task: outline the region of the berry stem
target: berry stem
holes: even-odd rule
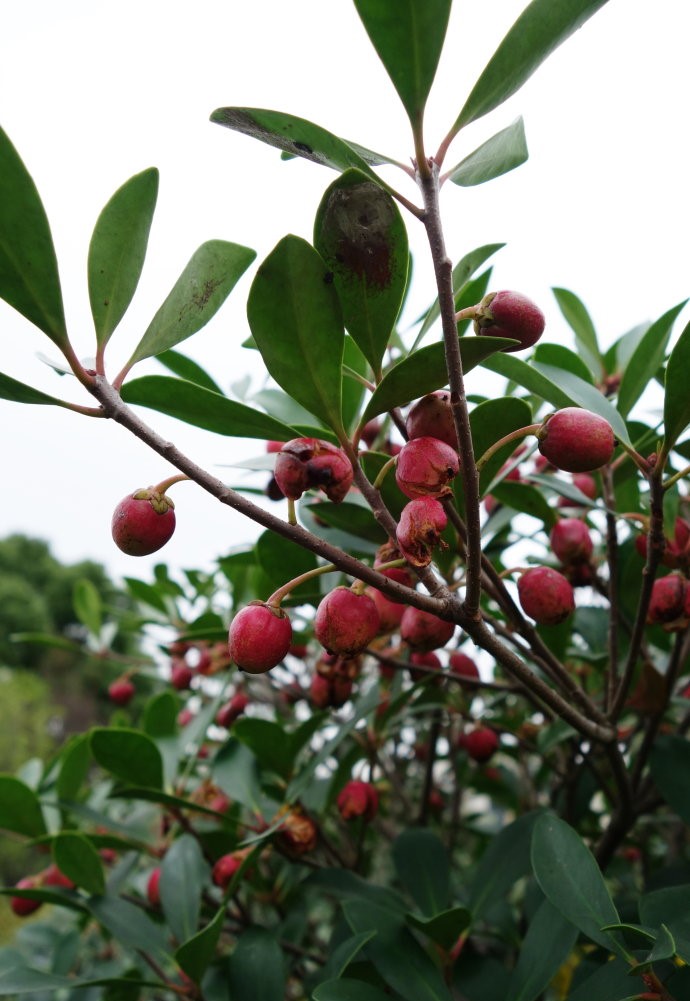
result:
[[[171,486],[178,482],[189,481],[190,477],[183,473],[179,473],[169,477],[153,488],[155,491],[161,495],[165,494]]]
[[[455,319],[456,323],[462,322],[464,320],[474,320],[477,312],[477,305],[467,307],[455,313]]]
[[[665,491],[671,488],[676,482],[690,475],[690,464],[665,480],[662,485],[662,489]]]
[[[542,426],[540,422],[516,430],[503,437],[490,446],[476,462],[476,467],[478,474],[489,460],[504,446],[528,436],[536,433]]]
[[[397,459],[397,457],[391,457],[382,467],[372,484],[373,488],[377,490],[380,490],[384,480],[389,471],[395,467]]]

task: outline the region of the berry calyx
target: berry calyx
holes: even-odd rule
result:
[[[596,414],[577,407],[567,407],[548,416],[537,433],[539,451],[557,468],[568,472],[579,473],[592,471],[606,465],[612,458],[616,442],[612,427],[605,419]]]
[[[154,487],[148,487],[134,492],[123,499],[117,506],[113,514],[111,528],[113,540],[121,551],[132,556],[144,556],[152,554],[164,546],[170,539],[175,529],[176,520],[173,501]]]
[[[401,513],[396,533],[396,539],[401,553],[411,565],[419,568],[428,566],[432,559],[433,550],[440,541],[441,535],[447,525],[447,516],[443,505],[434,497],[419,497],[406,504]]]
[[[380,617],[374,600],[366,593],[359,593],[343,585],[336,588],[323,598],[318,607],[314,623],[314,633],[316,638],[326,650],[332,653],[352,655],[364,649],[380,631]]]
[[[563,574],[549,567],[542,566],[532,568],[522,573],[517,584],[519,600],[523,611],[541,625],[555,625],[565,621],[575,608],[573,587]]]
[[[410,409],[406,421],[406,431],[410,440],[422,437],[431,437],[441,440],[457,451],[458,447],[458,440],[450,400],[450,392],[446,390],[439,390],[423,397]]]
[[[545,317],[541,310],[527,297],[519,292],[503,290],[485,295],[476,308],[473,322],[475,334],[490,335],[518,340],[519,344],[502,349],[508,353],[518,351],[532,346],[540,339],[545,327]]]
[[[451,495],[450,481],[459,473],[459,458],[457,453],[451,446],[436,438],[427,436],[414,439],[405,444],[398,455],[396,465],[396,481],[401,491],[408,497],[412,499],[428,496],[439,497]]]
[[[326,441],[314,438],[296,438],[284,444],[277,456],[274,469],[274,476],[277,484],[283,495],[291,500],[298,500],[308,489],[320,489],[333,503],[340,503],[349,491],[353,478],[353,469],[350,461],[342,449]]]
[[[259,601],[254,601],[238,612],[233,619],[229,628],[228,645],[230,658],[240,669],[252,674],[266,673],[282,661],[288,653],[292,640],[292,629],[289,617],[281,608]]]
[[[367,821],[371,821],[378,811],[378,794],[376,789],[372,784],[359,780],[349,780],[337,796],[337,806],[341,816],[345,820],[351,820],[360,817]]]

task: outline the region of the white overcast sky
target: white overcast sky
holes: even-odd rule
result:
[[[333,132],[407,162],[411,153],[406,118],[349,0],[195,0],[194,4],[165,0],[24,0],[4,6],[0,38],[0,120],[35,178],[53,228],[70,332],[80,357],[94,354],[85,265],[91,231],[102,206],[125,179],[151,165],[161,170],[160,192],[144,272],[132,307],[111,342],[109,372],[117,373],[196,246],[218,237],[254,247],[260,261],[287,231],[309,238],[319,198],[336,175],[306,161],[281,162],[277,151],[208,122],[210,112],[224,104],[277,108],[317,122]],[[549,288],[567,286],[587,303],[605,345],[638,322],[652,320],[690,294],[687,41],[690,36],[690,9],[684,0],[612,0],[545,63],[515,98],[465,131],[452,148],[449,166],[523,114],[531,160],[513,173],[479,188],[445,187],[443,201],[448,248],[454,260],[483,243],[507,242],[495,261],[492,288],[516,288],[536,299],[548,317],[546,339],[572,344]],[[163,558],[173,567],[210,567],[214,557],[255,534],[254,527],[188,483],[175,488],[179,527],[168,546],[154,557],[136,561],[119,553],[110,539],[110,513],[124,494],[168,476],[170,468],[121,428],[56,409],[0,402],[2,461],[0,538],[17,531],[46,538],[60,559],[98,558],[116,575],[148,575],[150,565]],[[472,84],[524,4],[524,0],[456,0],[441,65],[427,110],[427,146],[432,152],[460,109]],[[258,389],[262,379],[253,353],[239,349],[247,333],[245,305],[254,265],[210,325],[180,348],[206,366],[224,388],[248,371]],[[36,358],[39,351],[55,356],[51,342],[0,302],[0,370],[48,392],[90,402]],[[150,424],[228,482],[240,481],[226,465],[262,451],[262,445],[220,438],[144,411]],[[432,299],[433,291],[419,223],[408,221],[416,263],[410,318]],[[164,371],[153,361],[138,367],[139,374]],[[414,198],[413,185],[400,175],[401,189]]]

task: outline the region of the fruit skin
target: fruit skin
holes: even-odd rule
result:
[[[450,400],[450,393],[446,390],[439,390],[423,397],[410,409],[406,421],[406,429],[409,440],[428,436],[433,437],[442,441],[458,452],[458,440]]]
[[[314,635],[324,648],[331,653],[352,655],[364,649],[380,631],[380,617],[376,605],[370,596],[365,593],[359,594],[343,585],[336,588],[323,598],[318,607],[314,622]]]
[[[279,488],[286,497],[297,501],[307,489],[319,489],[334,503],[342,502],[349,490],[353,479],[353,471],[351,463],[344,451],[329,442],[314,438],[296,438],[284,444],[277,456],[274,469],[274,477]]]
[[[227,888],[235,874],[241,866],[243,861],[244,856],[237,852],[232,852],[220,857],[215,863],[212,870],[212,882],[223,890]]]
[[[459,651],[453,651],[449,657],[449,667],[451,672],[457,676],[478,679],[480,678],[480,672],[475,662],[467,655]]]
[[[360,817],[367,821],[371,821],[378,811],[378,794],[376,788],[369,783],[359,780],[349,780],[337,796],[337,806],[341,816],[345,820],[351,820]]]
[[[427,652],[444,647],[452,637],[455,630],[455,625],[428,612],[409,606],[405,610],[400,627],[400,633],[401,639],[414,649],[423,652]]]
[[[483,763],[489,760],[498,748],[499,744],[499,739],[497,734],[492,728],[484,726],[480,726],[461,736],[460,744],[471,758],[478,763]]]
[[[457,452],[445,442],[433,437],[427,436],[413,439],[405,444],[397,457],[396,468],[396,481],[401,491],[408,497],[412,499],[428,496],[437,497],[450,496],[452,491],[448,483],[459,473],[459,458]]]
[[[582,473],[598,469],[608,463],[612,458],[616,443],[612,427],[606,420],[598,415],[577,407],[567,407],[548,416],[537,433],[539,451],[558,469],[574,473]]]
[[[521,293],[507,290],[502,290],[484,296],[477,308],[473,322],[475,334],[489,335],[515,339],[519,341],[517,345],[502,349],[508,353],[519,351],[532,346],[540,339],[545,327],[545,318],[543,312],[527,297]]]
[[[519,600],[523,611],[541,625],[555,625],[565,621],[575,608],[574,593],[572,586],[562,574],[549,567],[542,566],[532,568],[522,573],[517,584]]]
[[[646,621],[650,624],[662,624],[671,622],[683,615],[688,591],[688,581],[676,572],[654,580]]]
[[[404,610],[405,606],[399,602],[393,601],[380,591],[372,587],[368,587],[365,593],[373,600],[380,618],[379,634],[384,634],[392,632],[399,626]]]
[[[345,705],[351,696],[354,681],[345,677],[326,677],[316,672],[311,680],[309,691],[309,700],[316,709],[339,708]]]
[[[194,676],[194,672],[187,664],[184,660],[175,660],[171,666],[171,683],[174,688],[179,691],[186,690],[190,688]]]
[[[64,875],[57,865],[53,863],[46,868],[42,875],[41,881],[43,885],[60,887],[68,889],[75,889],[75,883],[68,877]]]
[[[556,523],[550,533],[550,542],[552,550],[561,563],[566,565],[583,562],[588,562],[593,552],[593,543],[587,524],[578,518],[563,518]]]
[[[155,907],[160,907],[160,893],[159,886],[161,874],[161,870],[160,867],[156,867],[151,873],[147,882],[147,886],[146,890],[149,903]]]
[[[277,608],[260,601],[254,601],[239,611],[234,617],[229,628],[228,647],[231,660],[242,670],[251,674],[264,674],[282,661],[288,653],[292,640],[292,629],[289,617],[281,608]]]
[[[447,525],[447,516],[442,504],[435,497],[421,497],[410,501],[402,510],[396,532],[396,538],[401,553],[411,565],[419,568],[428,566],[432,559],[432,553]]]
[[[175,530],[176,518],[172,500],[152,487],[138,490],[124,498],[117,506],[113,514],[111,528],[113,539],[120,550],[128,555],[137,556],[145,556],[154,553],[167,543]]]
[[[17,896],[10,898],[10,906],[14,914],[19,917],[26,917],[40,908],[43,902],[40,900],[31,899]],[[15,885],[17,889],[33,889],[37,888],[37,883],[34,877],[24,877],[18,881]]]
[[[676,517],[675,522],[673,539],[666,538],[664,552],[661,559],[662,564],[672,569],[676,569],[687,566],[690,561],[690,554],[688,550],[690,539],[690,524],[681,517]],[[643,559],[647,559],[647,550],[648,540],[646,534],[640,534],[635,539],[635,548]]]
[[[215,717],[215,723],[219,726],[227,728],[244,712],[250,701],[249,697],[243,692],[237,692],[230,700],[222,705],[218,710]]]
[[[437,655],[432,651],[424,652],[416,651],[411,654],[409,671],[411,679],[415,682],[428,679],[436,683],[441,680],[440,675],[442,668],[441,662]],[[426,671],[416,670],[420,667],[427,668],[439,672],[439,678],[435,678]]]
[[[120,679],[111,683],[108,689],[108,694],[111,701],[119,706],[126,706],[129,704],[136,693],[136,689],[133,683],[127,679]]]

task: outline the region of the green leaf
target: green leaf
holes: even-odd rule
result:
[[[75,613],[79,621],[95,636],[99,636],[102,626],[102,600],[100,594],[92,581],[86,578],[80,578],[74,582],[72,601]]]
[[[187,423],[221,435],[269,440],[289,440],[297,436],[295,429],[284,424],[273,417],[193,383],[166,376],[146,376],[124,383],[121,392],[122,399],[129,404],[144,406],[176,418]]]
[[[449,174],[449,180],[461,186],[467,187],[477,185],[494,179],[516,168],[527,161],[529,155],[525,135],[523,118],[519,117],[509,126],[494,135],[461,161]]]
[[[190,358],[174,350],[169,350],[156,355],[156,360],[182,379],[200,386],[212,392],[224,395],[216,382],[203,368]]]
[[[351,336],[347,335],[344,340],[342,391],[342,408],[343,422],[346,430],[352,431],[356,428],[366,389],[362,379],[369,380],[371,376],[371,370],[366,358]]]
[[[685,738],[674,735],[662,735],[656,739],[650,758],[650,772],[658,790],[665,800],[686,824],[690,824],[690,744]]]
[[[631,987],[630,974],[630,966],[621,959],[617,958],[600,966],[595,973],[579,984],[568,996],[568,1001],[610,1001],[614,998],[619,1001],[629,995]]]
[[[690,395],[687,390],[687,374],[690,369],[690,322],[684,329],[670,355],[666,369],[664,409],[664,428],[665,432],[663,445],[664,451],[669,452],[677,440],[690,422]]]
[[[312,994],[313,1001],[390,1001],[390,994],[365,982],[346,978],[342,979],[330,980],[320,984],[316,987]]]
[[[341,977],[359,953],[363,947],[376,934],[374,930],[350,936],[340,943],[330,953],[326,963],[320,973],[322,980],[327,982],[333,975]]]
[[[546,58],[604,4],[607,0],[532,0],[507,33],[475,84],[454,125],[455,132],[493,110],[518,91]]]
[[[503,376],[529,392],[558,408],[572,406],[574,401],[556,384],[539,372],[530,364],[512,355],[500,353],[493,355],[482,362],[483,367]]]
[[[11,775],[0,774],[0,828],[30,837],[38,837],[46,833],[46,828],[42,810],[38,798],[33,790],[23,782]]]
[[[623,417],[627,417],[649,383],[654,379],[662,364],[675,320],[689,300],[685,300],[664,314],[646,331],[633,355],[628,361],[622,376],[617,399],[617,407]]]
[[[624,420],[611,402],[596,388],[576,375],[553,366],[533,361],[532,366],[541,374],[547,377],[551,382],[556,383],[568,394],[575,404],[603,417],[612,427],[616,438],[630,445],[629,434]]]
[[[261,765],[271,770],[283,778],[287,779],[292,769],[293,759],[291,752],[290,735],[276,722],[269,720],[257,718],[240,718],[233,725],[233,735],[250,749],[256,757]]]
[[[209,876],[209,866],[203,857],[199,843],[191,834],[184,834],[172,843],[162,860],[160,880],[160,895],[163,912],[169,926],[178,942],[183,943],[197,933],[201,904],[201,896]]]
[[[195,252],[146,330],[129,361],[128,367],[145,358],[154,356],[171,348],[198,331],[213,317],[256,256],[256,252],[250,248],[220,240],[212,240],[201,245]]]
[[[242,133],[285,151],[339,171],[354,167],[362,171],[384,187],[387,187],[370,168],[361,148],[348,143],[319,126],[301,118],[281,112],[263,109],[242,107],[224,107],[216,110],[209,116],[212,122]]]
[[[0,297],[38,327],[59,347],[64,348],[68,342],[57,262],[49,223],[40,197],[33,180],[6,133],[0,127]]]
[[[542,342],[536,346],[533,355],[533,360],[571,373],[587,383],[593,385],[592,374],[580,355],[563,345]]]
[[[305,240],[289,235],[281,240],[259,268],[251,287],[247,307],[249,324],[268,371],[285,392],[336,432],[342,432],[341,389],[344,334],[341,311],[336,291],[328,279],[329,272],[320,255]]]
[[[531,516],[543,522],[545,529],[549,532],[558,519],[557,513],[548,503],[541,491],[527,484],[509,481],[504,481],[490,490],[496,499],[514,510]]]
[[[175,693],[168,691],[163,691],[152,697],[147,703],[144,709],[143,728],[147,735],[152,738],[161,738],[175,735],[178,728],[177,719],[180,709],[180,701]]]
[[[379,415],[447,385],[448,377],[443,342],[438,342],[421,348],[410,354],[393,366],[386,374],[372,396],[361,419],[362,424]],[[459,339],[463,368],[466,373],[513,341],[493,336],[473,336]]]
[[[239,938],[228,964],[228,984],[230,996],[234,1001],[284,1001],[286,978],[283,958],[280,946],[272,934],[264,929],[251,927],[244,930]]]
[[[510,987],[505,1001],[535,1001],[547,987],[573,949],[579,932],[572,923],[563,917],[550,901],[544,900],[531,921],[510,980]]]
[[[557,817],[547,814],[540,817],[535,826],[532,841],[532,865],[535,877],[543,893],[559,912],[586,936],[606,950],[621,954],[621,948],[615,938],[601,930],[604,926],[619,923],[619,917],[596,861],[575,830]]]
[[[386,983],[391,988],[407,1001],[451,1001],[451,995],[443,980],[439,971],[411,933],[404,925],[401,917],[368,902],[352,900],[343,904],[343,913],[354,933],[376,930],[377,934],[365,947],[364,951]]]
[[[320,520],[333,527],[341,529],[359,538],[381,545],[386,541],[387,535],[376,520],[368,507],[357,503],[344,502],[336,505],[320,502],[309,505],[309,510]]]
[[[315,555],[292,541],[278,536],[268,529],[260,535],[255,545],[256,562],[265,573],[269,587],[274,591],[281,587],[284,583],[312,570],[317,567],[317,560]],[[291,593],[298,596],[313,593],[313,581],[296,587]]]
[[[690,963],[690,910],[689,901],[690,885],[684,884],[659,889],[643,895],[639,903],[640,920],[647,926],[660,929],[665,924],[675,941],[677,955],[686,963]]]
[[[468,906],[475,920],[485,912],[486,908],[503,898],[516,881],[528,872],[530,867],[530,847],[534,825],[540,814],[537,810],[524,815],[500,831],[492,840],[475,870],[470,884]]]
[[[159,176],[157,168],[149,168],[131,178],[115,192],[100,214],[91,239],[88,257],[88,279],[90,303],[99,346],[105,345],[129,306],[139,281],[144,262],[152,219],[157,199]]]
[[[407,283],[409,256],[406,228],[393,198],[358,170],[347,170],[327,189],[318,208],[314,229],[314,245],[331,271],[342,309],[345,326],[377,375],[381,373],[381,362],[402,303]]]
[[[0,398],[15,402],[27,404],[52,405],[64,407],[69,406],[64,401],[35,389],[0,372]]]
[[[565,288],[553,287],[552,291],[563,316],[573,331],[578,349],[582,357],[595,379],[600,379],[604,373],[604,366],[595,328],[587,309],[577,295]]]
[[[433,82],[444,41],[451,7],[451,0],[355,0],[355,6],[372,43],[388,74],[403,104],[413,127],[421,125],[425,104]]]
[[[399,896],[387,887],[379,886],[346,869],[334,868],[324,868],[312,871],[303,884],[305,890],[316,891],[319,896],[329,895],[346,900],[358,900],[392,912],[402,919],[405,912],[405,904]]]
[[[141,786],[161,789],[163,784],[163,763],[159,749],[149,736],[132,729],[126,728],[96,728],[91,731],[91,751],[99,765],[120,779]]]
[[[449,951],[456,942],[461,934],[470,926],[472,915],[466,908],[458,906],[440,912],[428,919],[421,919],[417,915],[407,914],[407,922],[420,931],[443,949]]]
[[[253,811],[258,811],[261,798],[257,760],[253,753],[243,744],[232,736],[218,751],[211,764],[211,772],[215,783],[230,797]]]
[[[457,300],[469,280],[478,268],[490,257],[506,245],[502,243],[482,246],[466,254],[454,267],[452,275],[452,284],[456,301],[456,309],[458,309]],[[426,333],[440,315],[440,308],[437,298],[427,312],[419,332],[413,344],[412,351],[416,349]]]
[[[450,883],[450,868],[445,846],[434,832],[421,828],[409,828],[401,833],[394,842],[392,848],[393,861],[398,877],[407,889],[420,911],[428,917],[434,916],[447,909]]]
[[[175,954],[176,961],[184,971],[195,983],[199,983],[216,954],[216,948],[224,923],[226,915],[226,909],[224,904],[219,909],[211,921],[180,946]]]
[[[495,399],[487,400],[474,407],[470,415],[470,421],[475,459],[476,461],[497,441],[515,431],[532,423],[532,415],[530,406],[526,401],[515,397],[503,397]],[[506,459],[523,442],[515,442],[498,451],[483,467],[480,474],[480,490],[483,495]]]
[[[99,854],[89,840],[83,835],[74,831],[64,831],[57,834],[52,843],[52,852],[55,863],[62,873],[76,884],[91,894],[99,895],[105,893],[105,881],[102,862]]]
[[[167,941],[167,935],[163,927],[156,923],[136,905],[118,897],[107,895],[90,897],[86,904],[94,918],[124,947],[138,951],[145,947],[147,953],[156,957],[167,957],[170,953]]]
[[[91,755],[88,735],[80,734],[71,738],[63,750],[61,764],[56,784],[56,791],[59,799],[65,801],[74,799],[88,775],[91,765]]]

